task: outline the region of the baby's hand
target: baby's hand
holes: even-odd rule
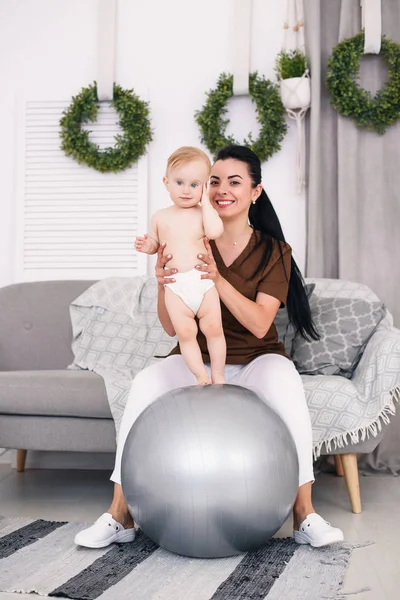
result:
[[[203,186],[202,191],[202,195],[201,204],[208,204],[210,203],[209,196],[209,185],[207,181]]]
[[[152,238],[147,234],[143,236],[138,236],[135,240],[135,248],[138,252],[142,252],[148,254],[153,254],[157,251],[159,244]]]

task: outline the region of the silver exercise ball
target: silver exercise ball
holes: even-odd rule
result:
[[[132,515],[145,534],[162,547],[178,554],[194,557],[225,557],[256,549],[269,540],[283,524],[291,511],[298,488],[298,459],[293,439],[281,418],[253,392],[243,387],[225,384],[179,388],[160,397],[141,414],[131,429],[124,448],[122,460],[122,488]]]

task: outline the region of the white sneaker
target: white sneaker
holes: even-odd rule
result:
[[[294,531],[293,534],[294,540],[299,544],[309,544],[314,547],[321,547],[336,542],[343,541],[344,537],[343,532],[338,528],[333,527],[319,515],[311,512],[301,524],[298,531]]]
[[[75,544],[90,548],[100,548],[105,547],[113,543],[121,543],[132,542],[135,538],[135,528],[130,528],[126,529],[112,517],[111,513],[104,513],[99,518],[92,526],[83,530],[76,535],[74,540]]]

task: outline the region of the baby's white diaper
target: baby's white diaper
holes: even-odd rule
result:
[[[193,312],[196,315],[201,305],[205,293],[215,285],[213,281],[209,279],[201,279],[202,272],[195,269],[181,273],[176,273],[174,277],[177,282],[166,284],[166,287],[170,288],[174,293],[180,297],[183,301]]]

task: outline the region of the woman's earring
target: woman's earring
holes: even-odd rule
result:
[[[255,199],[252,203],[253,205],[256,204],[256,200]]]

